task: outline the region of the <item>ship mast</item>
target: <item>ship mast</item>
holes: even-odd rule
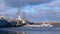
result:
[[[18,7],[17,18],[17,22],[16,26],[21,24],[22,18],[21,12]]]
[[[17,24],[15,25],[19,25],[27,23],[26,22],[22,15],[22,11],[21,13],[20,9],[18,9],[17,16]]]
[[[26,22],[25,21],[23,18],[22,13],[20,10],[20,5],[18,4],[18,8],[17,17],[17,22],[16,26],[21,24]],[[21,2],[18,1],[18,3],[19,3]]]

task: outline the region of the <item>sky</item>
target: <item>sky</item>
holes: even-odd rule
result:
[[[18,7],[19,8],[21,12],[25,12],[21,14],[25,16],[23,17],[27,20],[34,22],[60,22],[60,0],[0,0],[0,15],[6,16],[10,18],[12,16],[16,18],[16,12],[18,11]]]

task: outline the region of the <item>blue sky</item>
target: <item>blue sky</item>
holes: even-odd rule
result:
[[[22,13],[24,15],[25,19],[35,22],[60,22],[60,0],[0,0],[0,15],[4,15],[9,17],[14,16],[12,17],[16,17],[16,12],[18,11],[17,8],[20,8],[21,12],[24,12],[24,14]]]

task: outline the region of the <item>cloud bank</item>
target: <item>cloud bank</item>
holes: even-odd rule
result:
[[[15,7],[19,7],[29,5],[35,5],[45,3],[53,1],[54,0],[5,0],[8,5]]]

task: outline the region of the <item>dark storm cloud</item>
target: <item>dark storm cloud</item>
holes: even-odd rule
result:
[[[51,0],[5,0],[6,3],[11,6],[16,7],[17,7],[21,6],[19,7],[23,6],[28,5],[26,4],[31,5],[35,5],[48,2],[53,1]]]

